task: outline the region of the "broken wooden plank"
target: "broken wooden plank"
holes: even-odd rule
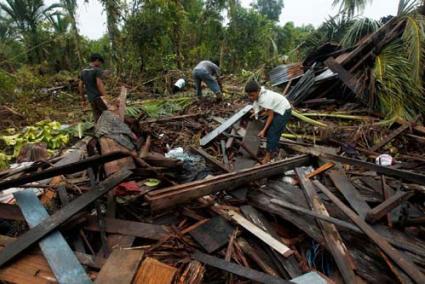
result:
[[[143,250],[126,250],[114,249],[104,265],[100,271],[96,278],[95,283],[104,284],[114,284],[118,283],[123,284],[131,284],[134,277],[138,269],[140,263],[143,257]]]
[[[203,263],[217,268],[237,275],[260,283],[271,284],[286,284],[291,282],[284,280],[280,278],[269,275],[243,266],[220,259],[216,257],[212,256],[196,251],[192,256],[192,258],[199,261]]]
[[[118,234],[131,236],[154,240],[159,240],[165,236],[168,231],[165,226],[138,222],[119,219],[111,218],[105,218],[105,232],[113,234]],[[87,219],[87,223],[83,226],[87,230],[100,232],[100,228],[97,222],[97,218],[94,216],[89,216]]]
[[[177,269],[173,267],[160,262],[158,260],[147,257],[143,262],[137,273],[133,282],[135,284],[172,284],[174,276],[177,270]]]
[[[394,169],[393,168],[380,166],[375,164],[355,159],[329,154],[324,153],[320,153],[318,156],[324,159],[338,162],[354,166],[358,166],[363,168],[377,172],[378,174],[382,174],[399,178],[416,183],[421,185],[425,185],[425,175],[417,173],[410,171]],[[316,153],[312,155],[316,155]]]
[[[266,244],[263,244],[262,246],[270,256],[272,261],[276,264],[278,269],[282,276],[287,278],[291,278],[296,277],[302,274],[300,267],[296,258],[294,255],[287,257],[283,257],[279,254],[276,251]],[[245,205],[240,207],[241,210],[245,217],[250,221],[268,233],[276,239],[280,238],[273,226],[271,225],[263,214],[253,207],[249,205]]]
[[[56,231],[40,241],[39,245],[51,268],[57,279],[61,283],[68,283],[72,282],[83,283],[92,283],[85,271],[60,232]],[[14,194],[16,201],[22,212],[30,228],[33,228],[49,217],[47,211],[40,202],[34,191],[21,191]]]
[[[341,80],[352,92],[360,97],[362,95],[360,92],[356,79],[351,72],[347,70],[332,57],[330,57],[323,63],[330,69],[335,73],[337,73],[338,76]]]
[[[237,157],[235,163],[235,170],[239,170],[249,168],[253,166],[257,163],[257,156],[259,148],[262,140],[258,137],[258,133],[260,132],[263,127],[263,123],[258,120],[249,121],[247,128],[245,136],[243,138],[242,142],[238,143],[241,146],[240,153],[242,153],[242,157]]]
[[[229,168],[229,160],[226,149],[225,141],[223,140],[221,140],[220,143],[221,151],[223,158],[223,162],[226,168]]]
[[[75,163],[66,164],[61,166],[55,166],[51,168],[38,172],[31,173],[15,179],[7,180],[0,182],[0,191],[11,187],[17,187],[28,183],[42,180],[54,177],[59,175],[63,175],[70,174],[82,171],[88,168],[111,161],[125,157],[128,157],[130,154],[126,152],[113,152],[106,155],[101,155],[93,156],[89,158],[79,161]]]
[[[401,253],[395,249],[382,237],[361,218],[348,207],[323,185],[317,180],[313,182],[316,187],[321,191],[339,208],[373,241],[374,241],[377,246],[382,249],[387,256],[388,256],[401,268],[417,283],[425,283],[425,276],[417,267],[417,266],[408,259]]]
[[[352,185],[350,181],[347,177],[342,169],[338,170],[334,170],[330,171],[329,176],[337,189],[342,193],[344,197],[356,212],[364,219],[369,211],[370,209],[369,205],[366,203],[360,195],[357,189]]]
[[[348,222],[332,217],[321,214],[319,214],[310,210],[292,204],[283,200],[273,199],[271,199],[271,203],[282,207],[286,209],[307,215],[333,224],[338,226],[342,228],[348,229],[358,233],[363,233],[358,227]]]
[[[318,220],[316,220],[322,232],[323,237],[326,242],[328,248],[334,259],[343,278],[346,283],[360,283],[364,281],[357,277],[354,271],[356,266],[343,240],[335,226],[331,224]],[[318,195],[311,181],[306,178],[304,170],[298,167],[295,171],[300,182],[301,187],[303,188],[306,199],[310,206],[315,212],[323,215],[330,216],[325,206]]]
[[[225,219],[220,216],[216,216],[196,228],[189,233],[209,254],[224,246],[229,241],[229,237],[232,233],[234,229]]]
[[[288,257],[294,253],[292,250],[285,245],[257,226],[236,212],[230,210],[228,213],[232,219],[234,221],[268,245],[274,249],[285,257]]]
[[[374,223],[378,221],[393,209],[400,205],[402,203],[407,200],[412,196],[414,195],[414,192],[397,192],[396,194],[387,199],[383,202],[369,211],[367,214],[366,219],[369,223]]]
[[[216,167],[224,172],[229,173],[231,172],[228,167],[227,167],[222,163],[218,161],[213,157],[207,153],[207,152],[200,148],[196,148],[192,146],[190,146],[190,149],[194,152],[200,155],[206,159],[212,164]]]
[[[203,180],[170,187],[163,189],[152,191],[145,195],[146,200],[149,202],[153,210],[157,210],[175,206],[182,203],[216,192],[223,190],[232,190],[259,178],[265,178],[280,174],[285,171],[308,164],[309,160],[309,156],[305,155],[301,155],[286,160],[259,166],[237,172],[220,175],[207,180]]]
[[[105,194],[132,174],[129,170],[123,170],[113,175],[102,182],[90,191],[82,195],[69,204],[46,219],[39,224],[22,235],[14,242],[6,246],[0,253],[0,267],[33,244],[41,239],[49,233],[57,228],[63,223],[90,204]]]
[[[247,105],[242,109],[235,114],[230,118],[227,120],[217,128],[203,137],[200,141],[200,145],[203,146],[207,145],[210,142],[233,125],[235,123],[252,110],[253,106],[251,105]]]
[[[120,95],[118,100],[119,102],[119,103],[117,111],[118,116],[120,119],[120,120],[124,121],[124,119],[126,108],[126,103],[128,91],[126,87],[124,86],[122,86],[120,91]]]
[[[266,273],[272,276],[279,277],[279,276],[270,265],[263,260],[256,252],[254,248],[245,240],[242,238],[238,238],[237,242],[239,246],[245,254],[246,254]]]
[[[405,131],[410,128],[410,124],[404,124],[395,130],[391,132],[391,134],[386,137],[381,141],[370,148],[368,149],[372,152],[375,152],[390,142],[399,135]]]

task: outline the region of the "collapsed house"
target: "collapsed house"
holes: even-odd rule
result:
[[[21,167],[0,172],[0,190],[8,202],[0,204],[0,217],[9,236],[1,235],[0,280],[14,283],[189,283],[361,283],[425,283],[424,201],[425,185],[424,127],[415,121],[396,120],[391,129],[380,124],[382,117],[372,113],[360,103],[355,105],[327,95],[337,89],[360,98],[373,92],[373,83],[360,76],[366,72],[359,72],[382,47],[400,35],[404,23],[393,19],[350,51],[324,45],[301,65],[281,66],[271,72],[271,85],[284,85],[284,92],[295,106],[302,106],[303,112],[297,111],[280,143],[283,149],[279,160],[265,165],[258,164],[264,141],[256,137],[263,124],[248,117],[252,107],[242,100],[234,101],[231,107],[214,104],[204,105],[194,104],[178,115],[153,119],[125,120],[127,89],[122,89],[117,110],[104,112],[96,125],[94,137],[84,138],[57,158],[27,164]]]

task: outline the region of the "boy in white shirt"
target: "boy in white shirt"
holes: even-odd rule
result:
[[[250,99],[254,105],[254,110],[257,118],[260,109],[264,109],[267,115],[267,119],[263,129],[259,132],[258,137],[262,138],[267,137],[267,151],[262,163],[269,163],[278,150],[279,142],[281,136],[286,127],[286,125],[291,116],[291,105],[287,99],[282,95],[260,86],[259,83],[254,80],[250,80],[245,87],[245,92],[247,92]]]

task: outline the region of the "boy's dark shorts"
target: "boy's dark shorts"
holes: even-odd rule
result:
[[[274,117],[272,122],[267,132],[267,151],[270,153],[275,153],[278,149],[280,138],[282,134],[286,128],[286,125],[290,118],[292,113],[291,109],[287,109],[283,115],[277,114],[279,113],[274,113]]]

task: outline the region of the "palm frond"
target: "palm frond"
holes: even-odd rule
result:
[[[400,0],[398,6],[397,16],[401,16],[405,15],[410,14],[416,10],[421,3],[417,0]]]
[[[419,88],[423,89],[423,68],[425,61],[425,16],[418,14],[412,14],[405,17],[407,22],[402,38],[407,53],[407,57],[412,67],[411,77],[414,79],[415,83]]]
[[[356,13],[364,11],[364,10],[366,6],[372,0],[334,0],[333,2],[333,6],[340,6],[340,10],[341,12],[345,12],[350,17],[354,16]]]
[[[380,25],[378,21],[368,18],[359,18],[361,19],[356,19],[345,34],[341,42],[341,44],[345,47],[350,47],[354,45],[363,38],[363,37],[376,31],[380,28]]]
[[[421,90],[415,82],[411,75],[413,67],[405,52],[403,42],[399,40],[391,43],[384,48],[380,54],[376,57],[374,69],[374,77],[376,78],[377,94],[377,100],[379,104],[381,112],[386,114],[387,118],[401,117],[407,119],[412,119],[417,114],[422,112],[425,108],[425,98],[422,94]]]

